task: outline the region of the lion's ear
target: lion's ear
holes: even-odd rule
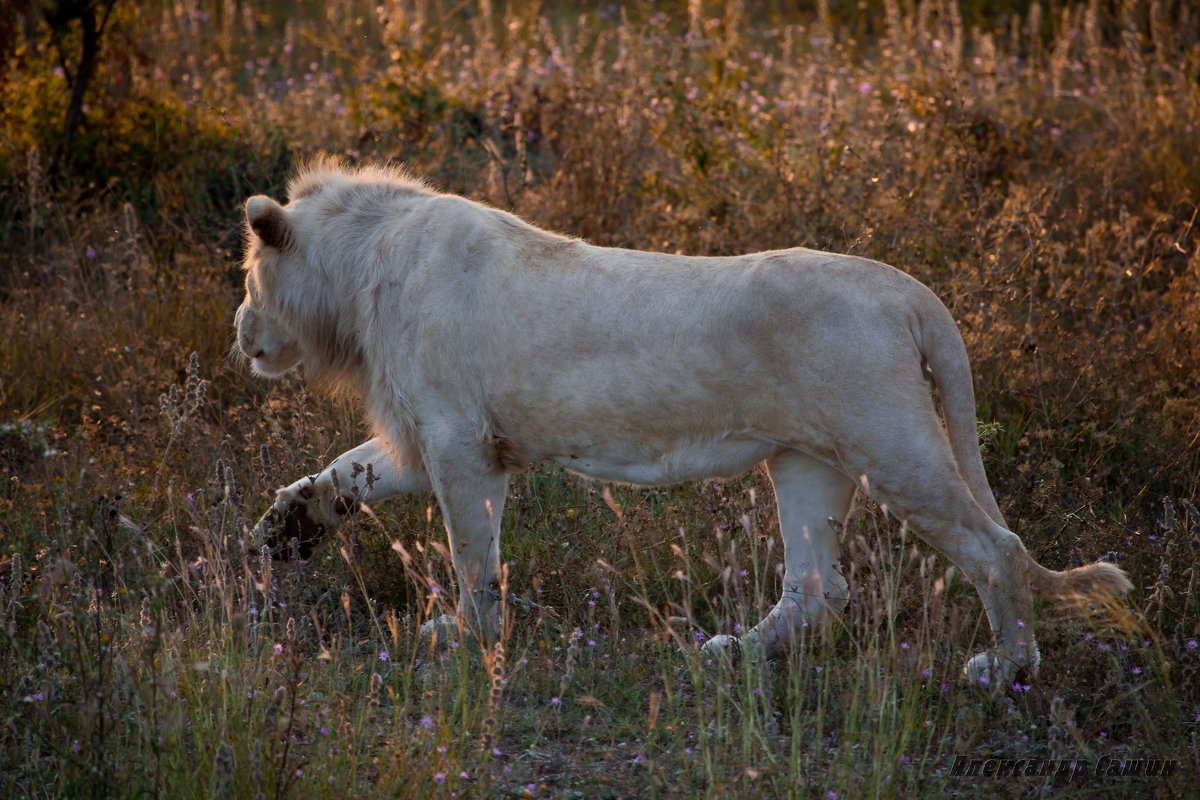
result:
[[[293,228],[282,206],[272,199],[264,195],[256,195],[247,200],[245,206],[245,214],[250,227],[266,246],[281,250],[289,249],[294,242]]]

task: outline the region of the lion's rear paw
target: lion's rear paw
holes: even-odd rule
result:
[[[457,647],[459,642],[462,638],[463,631],[458,618],[453,615],[445,614],[424,623],[420,629],[420,635],[423,648],[433,652],[443,652]]]
[[[1036,672],[1040,662],[1040,655],[1035,648],[1033,652],[1032,664],[1025,664],[1011,658],[1003,657],[990,650],[980,653],[968,660],[963,671],[965,677],[971,684],[997,689],[1007,688],[1015,682],[1028,682]]]

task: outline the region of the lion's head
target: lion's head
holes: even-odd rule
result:
[[[248,200],[245,207],[246,219],[251,233],[244,267],[246,271],[246,294],[236,313],[237,345],[256,373],[269,378],[279,377],[299,365],[304,354],[301,345],[286,323],[286,309],[279,304],[280,272],[288,268],[287,262],[296,256],[296,238],[286,210],[272,199],[256,195]]]
[[[267,196],[253,196],[244,205],[249,237],[244,265],[246,272],[246,294],[235,316],[238,349],[250,362],[255,373],[267,378],[278,378],[303,363],[306,378],[335,394],[355,395],[358,370],[363,360],[353,326],[338,314],[337,281],[324,266],[332,259],[308,252],[303,234],[305,200],[293,201],[285,207]]]
[[[302,353],[298,344],[280,323],[276,322],[270,311],[255,302],[254,280],[252,275],[247,277],[247,293],[235,316],[238,349],[249,360],[255,373],[266,378],[278,378],[298,366],[302,359]]]
[[[245,260],[246,294],[236,316],[237,346],[259,375],[273,379],[302,364],[306,379],[337,395],[356,396],[363,390],[364,340],[373,322],[363,314],[393,312],[382,307],[364,313],[362,301],[367,287],[381,284],[380,273],[399,269],[393,262],[380,260],[378,251],[391,249],[404,230],[405,211],[414,199],[424,200],[436,193],[398,167],[345,168],[337,159],[318,158],[302,168],[288,184],[286,206],[262,194],[246,200],[247,247]],[[393,219],[380,234],[380,218]]]

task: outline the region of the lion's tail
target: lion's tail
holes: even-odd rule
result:
[[[945,426],[950,445],[960,471],[974,499],[994,522],[1007,528],[987,479],[978,442],[975,399],[970,368],[965,345],[957,328],[945,307],[930,293],[938,309],[924,318],[918,342],[940,394]],[[1133,588],[1125,572],[1114,564],[1099,562],[1063,571],[1048,570],[1027,554],[1026,573],[1028,580],[1052,598],[1073,605],[1106,604]]]
[[[945,426],[951,448],[960,471],[974,499],[992,520],[1003,527],[1007,527],[995,499],[986,475],[979,445],[975,399],[971,372],[965,345],[956,325],[943,304],[930,292],[928,296],[935,305],[923,319],[918,339],[918,345],[940,394]]]
[[[1027,572],[1030,582],[1052,598],[1071,605],[1105,605],[1131,590],[1132,585],[1125,572],[1116,565],[1105,562],[1096,562],[1063,571],[1056,571],[1045,568],[1030,557]]]

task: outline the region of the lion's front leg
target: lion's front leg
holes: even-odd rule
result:
[[[431,488],[428,476],[419,458],[407,458],[405,464],[397,464],[383,440],[377,437],[341,455],[316,476],[303,478],[277,491],[274,503],[256,525],[256,532],[275,558],[286,560],[294,556],[308,559],[328,535],[333,532],[368,498],[374,502],[399,494],[427,491]],[[298,552],[293,554],[293,541]]]
[[[463,457],[464,450],[471,452],[476,448],[469,446],[425,448],[425,457],[447,529],[451,555],[458,582],[457,620],[444,618],[426,624],[422,633],[449,631],[454,625],[460,625],[484,642],[495,640],[501,632],[502,620],[501,607],[499,543],[502,516],[507,493],[507,474],[495,465],[488,463],[481,452],[478,458]]]

